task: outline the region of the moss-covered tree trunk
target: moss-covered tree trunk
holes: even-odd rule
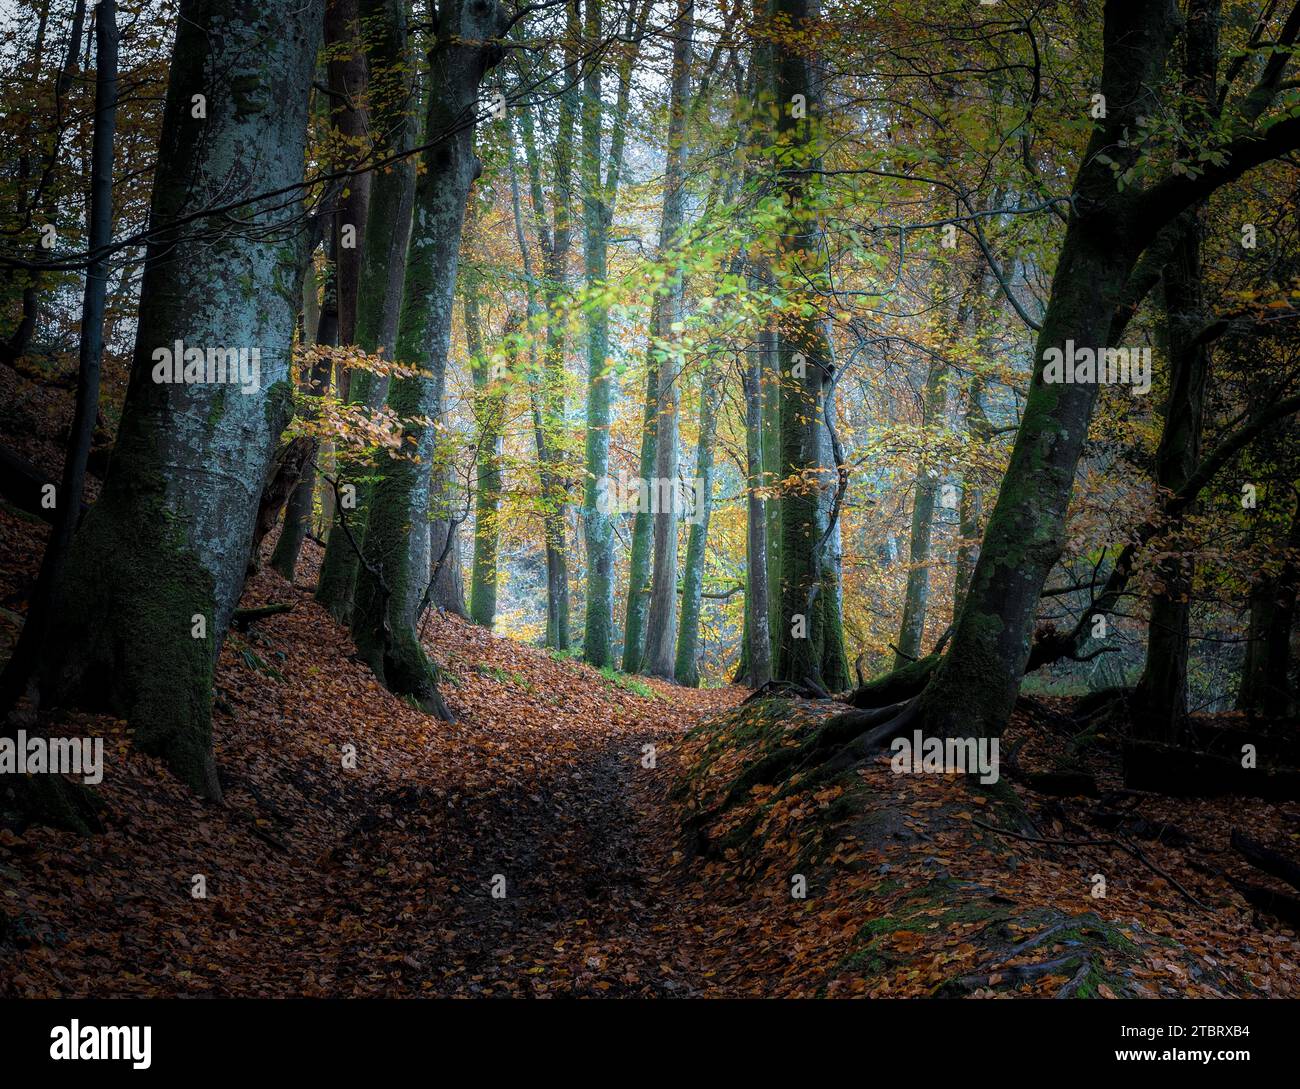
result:
[[[1164,425],[1156,456],[1155,477],[1157,485],[1176,494],[1199,465],[1209,359],[1207,349],[1195,339],[1205,319],[1201,285],[1199,216],[1188,212],[1180,226],[1180,239],[1164,272],[1165,329],[1164,337],[1169,368],[1169,393],[1164,415]],[[1160,588],[1152,595],[1148,626],[1147,653],[1143,671],[1133,697],[1133,725],[1135,736],[1175,744],[1182,740],[1187,716],[1187,678],[1194,560],[1179,553],[1176,542],[1170,554],[1158,564]],[[1176,535],[1180,518],[1168,530]]]
[[[920,698],[920,713],[926,730],[942,736],[998,735],[1009,717],[1029,653],[1037,604],[1044,582],[1065,543],[1065,513],[1098,390],[1096,383],[1045,382],[1045,351],[1066,349],[1067,342],[1096,350],[1109,345],[1111,323],[1129,275],[1149,234],[1132,220],[1136,205],[1117,185],[1103,148],[1125,165],[1135,152],[1118,147],[1126,130],[1136,128],[1138,116],[1156,108],[1151,91],[1160,84],[1174,29],[1172,7],[1151,1],[1106,6],[1102,84],[1108,113],[1095,129],[1075,181],[1076,213],[1071,214],[1036,347],[1036,365],[1016,440],[949,649]]]
[[[500,505],[503,487],[503,438],[508,392],[508,376],[494,371],[491,361],[485,354],[482,338],[478,281],[469,279],[462,286],[462,302],[467,350],[474,389],[474,411],[478,428],[475,475],[475,517],[469,605],[470,620],[491,630],[496,620]],[[517,336],[521,319],[513,314],[505,323],[505,337]],[[470,210],[475,210],[474,198],[470,199]],[[478,216],[472,215],[471,219],[476,225]]]
[[[699,407],[699,424],[692,508],[689,512],[690,527],[683,571],[681,615],[676,652],[675,679],[681,684],[697,688],[700,681],[698,665],[699,634],[709,525],[712,505],[713,457],[722,377],[714,370],[702,376]]]
[[[832,378],[831,352],[814,297],[808,297],[807,284],[821,281],[820,224],[809,190],[820,164],[820,119],[822,104],[819,69],[805,43],[815,33],[821,14],[816,0],[777,0],[774,11],[788,27],[777,43],[774,61],[774,92],[777,115],[777,166],[787,217],[783,232],[779,280],[786,288],[789,302],[780,315],[779,347],[781,490],[779,651],[774,677],[796,684],[821,685],[824,642],[821,559],[827,536],[824,491],[830,483],[823,463],[826,393]]]
[[[1300,494],[1285,543],[1287,557],[1279,571],[1261,576],[1251,590],[1246,652],[1236,706],[1238,710],[1274,718],[1296,714],[1298,700],[1293,674],[1296,660],[1292,647],[1296,636],[1297,596],[1300,570]]]
[[[639,504],[634,514],[630,552],[622,663],[623,672],[640,672],[644,658],[646,621],[649,599],[653,528],[652,518],[648,504]],[[653,478],[656,455],[658,419],[659,363],[651,352],[647,361],[646,384],[638,470],[642,481]]]
[[[772,667],[768,573],[768,525],[766,489],[770,484],[764,472],[763,453],[764,416],[763,393],[763,374],[766,362],[766,336],[757,343],[747,362],[743,375],[745,406],[747,518],[747,554],[744,646],[745,668],[742,680],[757,688],[771,680]]]
[[[370,508],[362,568],[358,576],[352,629],[359,653],[390,691],[413,698],[424,709],[449,719],[450,715],[437,690],[437,670],[422,650],[416,628],[431,572],[431,466],[435,459],[447,360],[451,339],[452,311],[467,198],[480,166],[473,147],[479,83],[500,54],[493,41],[505,26],[503,8],[484,0],[447,0],[439,8],[438,31],[427,58],[430,87],[423,168],[418,181],[396,351],[398,361],[419,363],[424,373],[394,380],[387,403],[408,423],[403,444],[416,458],[387,456],[381,465]]]
[[[1064,547],[1066,509],[1098,390],[1095,382],[1045,382],[1045,352],[1075,347],[1096,350],[1111,346],[1111,333],[1137,259],[1171,221],[1253,167],[1292,150],[1300,143],[1300,118],[1284,115],[1219,147],[1216,159],[1149,184],[1119,187],[1116,176],[1136,166],[1141,150],[1124,136],[1140,128],[1139,120],[1163,108],[1156,97],[1179,21],[1177,9],[1163,0],[1113,0],[1105,6],[1101,92],[1108,108],[1084,152],[1073,190],[1073,205],[1036,348],[1036,366],[1009,465],[987,527],[982,549],[949,649],[920,698],[917,711],[926,730],[944,736],[996,735],[1006,725],[1029,654],[1037,602],[1048,573]],[[1289,53],[1272,54],[1238,112],[1241,129],[1257,120],[1274,100],[1283,81]]]
[[[244,580],[257,506],[269,462],[289,412],[289,357],[306,255],[296,236],[268,242],[268,225],[299,221],[300,209],[281,198],[172,228],[179,217],[200,212],[215,194],[249,196],[293,186],[303,179],[308,94],[321,37],[324,0],[266,0],[255,7],[229,0],[182,0],[168,83],[151,211],[155,234],[146,258],[133,366],[114,452],[102,493],[74,538],[64,577],[54,591],[54,620],[42,660],[42,692],[54,703],[104,706],[130,721],[137,745],[164,758],[176,774],[206,796],[220,796],[211,738],[212,673]],[[216,363],[246,350],[246,382],[217,381]],[[205,365],[189,372],[197,381],[176,381],[166,354],[184,344],[180,372],[202,352]],[[206,107],[206,117],[195,117],[197,100]]]
[[[370,184],[364,232],[359,232],[360,263],[355,334],[356,344],[364,351],[394,358],[415,187],[415,165],[408,157],[375,172]],[[411,146],[410,102],[411,76],[404,0],[359,0],[359,12],[368,63],[369,125],[375,159],[385,159]],[[358,546],[364,540],[373,470],[354,459],[339,457],[337,474],[340,490],[348,486],[342,506],[335,510],[315,598],[341,622],[350,624],[359,559],[355,546],[339,523],[344,520]],[[386,402],[389,380],[362,369],[350,373],[346,397],[351,403],[377,409]]]
[[[366,2],[368,18],[372,13],[366,0],[327,0],[325,27],[330,120],[337,146],[335,158],[339,165],[353,170],[368,158],[367,139],[369,124],[364,106],[367,77],[364,39],[367,28],[360,26],[361,5]],[[338,201],[338,211],[331,228],[335,266],[338,343],[348,345],[356,343],[356,327],[363,251],[360,243],[366,236],[372,173],[364,170],[345,179]],[[340,396],[347,398],[350,374],[340,374],[338,384]]]
[[[759,350],[761,363],[762,429],[761,449],[764,487],[773,490],[765,500],[767,532],[768,624],[771,666],[774,674],[779,656],[781,624],[781,574],[782,570],[781,535],[782,506],[775,488],[781,480],[781,395],[779,333],[771,329],[759,333]]]
[[[1177,232],[1171,257],[1162,270],[1164,305],[1164,343],[1169,370],[1169,389],[1154,475],[1158,486],[1175,494],[1185,486],[1200,462],[1209,352],[1198,334],[1208,318],[1205,305],[1201,254],[1204,212],[1200,206],[1187,211],[1166,230]],[[1158,564],[1159,586],[1150,603],[1146,662],[1134,695],[1134,733],[1140,738],[1170,743],[1183,741],[1187,716],[1191,603],[1195,566],[1193,558],[1179,554],[1177,538],[1181,517],[1168,529],[1175,539],[1172,551]],[[1216,113],[1220,0],[1192,0],[1184,36],[1183,120],[1188,133],[1203,136]],[[1185,144],[1180,150],[1186,155],[1195,151]]]

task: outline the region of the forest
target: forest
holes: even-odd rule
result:
[[[1296,998],[1300,989],[1300,1],[1250,0],[0,0],[0,998]]]

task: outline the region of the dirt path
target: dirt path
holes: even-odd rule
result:
[[[450,673],[444,689],[460,720],[454,727],[434,720],[385,693],[353,655],[347,635],[297,589],[295,608],[227,641],[218,675],[214,733],[227,793],[223,806],[204,806],[151,759],[135,753],[123,722],[78,715],[68,731],[106,737],[105,836],[83,839],[43,827],[0,833],[0,873],[8,895],[0,905],[0,992],[17,995],[670,995],[709,992],[707,944],[682,940],[693,925],[679,876],[671,870],[677,834],[661,795],[671,772],[642,766],[645,744],[672,745],[705,714],[740,697],[622,680],[447,617],[431,625],[430,646]],[[264,571],[244,603],[285,599],[287,587]]]

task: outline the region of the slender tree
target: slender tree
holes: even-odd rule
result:
[[[495,41],[507,26],[503,8],[484,0],[448,0],[438,9],[438,28],[427,58],[430,83],[422,172],[418,181],[396,350],[398,360],[419,362],[425,373],[394,380],[387,402],[407,423],[404,444],[415,453],[385,456],[369,509],[363,565],[358,577],[352,629],[360,654],[390,691],[413,698],[423,709],[447,719],[451,716],[437,689],[437,671],[421,647],[416,629],[432,571],[430,520],[434,513],[430,467],[437,455],[438,419],[441,414],[461,239],[470,188],[481,168],[473,147],[481,78],[499,59],[500,47]]]
[[[367,215],[359,246],[361,256],[355,336],[361,350],[394,359],[415,188],[414,160],[404,157],[375,172],[370,186]],[[385,160],[406,150],[412,143],[411,69],[404,0],[360,0],[359,11],[368,64],[367,91],[373,160]],[[335,512],[315,598],[343,623],[351,623],[361,541],[367,525],[372,472],[352,459],[339,459],[338,482],[351,488]],[[350,403],[376,409],[386,402],[389,380],[362,369],[350,374],[345,395]]]
[[[583,649],[584,660],[598,667],[613,666],[614,548],[613,521],[601,497],[608,489],[612,380],[609,364],[609,306],[599,294],[605,287],[608,270],[609,231],[612,223],[622,171],[631,98],[631,71],[651,4],[645,1],[637,14],[636,5],[629,5],[623,34],[629,41],[617,65],[618,90],[611,123],[609,151],[602,180],[602,134],[603,116],[600,66],[589,62],[584,77],[581,129],[581,170],[583,201],[585,274],[588,288],[597,294],[589,304],[587,338],[588,382],[586,448],[586,482],[583,512],[587,566],[586,611]],[[584,9],[584,32],[588,44],[600,41],[602,33],[601,0],[587,0]]]
[[[675,348],[684,313],[684,275],[679,267],[668,275],[666,289],[654,298],[651,352],[657,355],[657,374],[654,473],[647,490],[657,508],[652,512],[653,554],[642,672],[672,680],[675,674],[674,648],[677,626],[678,516],[676,505],[679,454],[678,425],[680,354]],[[669,117],[659,247],[661,257],[671,251],[685,222],[686,120],[691,87],[692,52],[695,12],[693,0],[677,0],[670,86]]]
[[[710,370],[701,377],[699,407],[699,430],[695,466],[695,480],[691,486],[690,527],[683,573],[681,616],[676,653],[675,678],[679,684],[698,688],[700,681],[698,662],[700,624],[709,527],[712,507],[713,459],[722,378],[717,370]]]

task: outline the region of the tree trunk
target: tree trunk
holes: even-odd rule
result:
[[[672,680],[675,674],[674,648],[677,622],[678,522],[677,503],[678,459],[679,356],[673,349],[683,315],[684,278],[680,268],[669,273],[667,293],[656,297],[651,331],[652,351],[659,353],[654,478],[648,482],[648,493],[658,499],[653,515],[653,562],[642,672]],[[685,207],[686,111],[690,94],[694,21],[694,0],[677,0],[677,16],[674,31],[667,150],[659,244],[660,258],[669,253],[683,224]]]
[[[1236,705],[1238,710],[1273,718],[1286,717],[1296,713],[1296,693],[1291,678],[1292,657],[1291,648],[1297,614],[1297,585],[1300,580],[1300,494],[1286,540],[1287,556],[1278,575],[1262,577],[1252,589],[1250,597],[1248,640],[1240,688]]]
[[[721,387],[720,374],[710,370],[701,379],[699,426],[695,474],[696,478],[692,491],[694,498],[684,569],[680,627],[676,652],[675,678],[681,685],[699,687],[698,653],[699,631],[713,480],[713,452]]]
[[[39,184],[29,200],[27,190],[23,183],[29,178],[30,160],[25,155],[20,160],[18,197],[20,220],[34,205],[41,204],[46,223],[56,223],[58,214],[58,199],[53,187],[60,150],[66,146],[65,129],[71,111],[65,109],[67,97],[77,74],[85,22],[86,0],[74,0],[67,53],[55,81],[54,94],[54,113],[49,140],[50,151],[48,159],[41,169]],[[19,319],[11,335],[0,343],[0,361],[12,363],[27,352],[36,329],[41,294],[39,274],[33,271],[16,274],[13,282],[21,284]],[[37,64],[34,70],[38,71],[48,10],[42,9],[37,41]]]
[[[1154,468],[1157,486],[1175,494],[1187,483],[1200,461],[1209,353],[1197,337],[1207,318],[1204,296],[1201,251],[1204,211],[1199,207],[1187,210],[1168,230],[1178,232],[1171,259],[1162,270],[1165,313],[1164,339],[1170,372],[1170,389]],[[1150,607],[1146,663],[1134,695],[1133,730],[1136,738],[1171,743],[1183,742],[1187,715],[1187,682],[1191,602],[1195,569],[1193,558],[1179,555],[1176,535],[1182,523],[1181,517],[1169,529],[1175,535],[1174,554],[1159,563],[1159,588],[1153,595]],[[1220,0],[1191,0],[1185,34],[1183,91],[1192,105],[1185,107],[1183,121],[1190,133],[1203,136],[1216,104]],[[1186,145],[1181,150],[1184,155],[1195,150]]]
[[[746,614],[745,651],[747,666],[745,680],[755,689],[767,683],[772,676],[769,588],[768,581],[768,538],[767,501],[763,489],[770,485],[763,470],[763,376],[766,360],[766,336],[761,336],[747,362],[743,378],[746,415],[747,525]]]
[[[310,529],[314,510],[316,471],[315,464],[320,446],[319,439],[305,438],[305,448],[299,463],[299,477],[285,507],[284,520],[279,537],[270,559],[271,567],[292,585],[302,545]],[[326,246],[326,271],[322,305],[316,325],[316,344],[334,346],[338,344],[340,322],[336,252],[333,243]],[[331,365],[327,359],[313,365],[309,374],[302,376],[303,391],[311,398],[319,399],[329,392]]]
[[[980,547],[983,500],[978,480],[974,473],[968,472],[963,480],[959,506],[959,534],[953,595],[953,616],[959,615],[967,593]],[[976,370],[971,376],[967,389],[965,416],[965,426],[969,442],[975,446],[976,456],[982,456],[993,431],[983,406],[983,398],[987,380],[982,370]]]
[[[1199,463],[1209,357],[1204,346],[1196,343],[1196,335],[1204,321],[1200,253],[1200,215],[1190,211],[1179,226],[1180,236],[1173,258],[1164,271],[1166,353],[1170,370],[1170,388],[1155,466],[1155,482],[1161,488],[1175,493],[1184,486]],[[1187,715],[1187,674],[1194,560],[1177,553],[1178,543],[1173,544],[1175,554],[1159,562],[1159,586],[1150,603],[1146,664],[1134,694],[1133,736],[1147,740],[1178,744],[1183,738]],[[1169,529],[1175,534],[1182,521],[1181,517]]]
[[[824,519],[831,520],[819,559],[821,586],[817,602],[822,638],[821,672],[823,685],[833,694],[851,688],[852,681],[843,630],[843,604],[841,522],[840,511],[836,509],[841,474],[847,473],[837,434],[830,431],[836,420],[835,389],[833,385],[825,394],[820,463],[825,468],[834,467],[837,488],[823,490]],[[828,323],[827,334],[829,344],[830,332]],[[847,485],[846,474],[841,483]]]
[[[63,578],[73,535],[81,519],[86,470],[98,413],[108,270],[108,259],[103,256],[88,267],[84,289],[76,399],[60,489],[56,494],[56,512],[22,630],[0,677],[0,723],[5,721],[14,705],[24,694],[37,669],[42,642],[51,626],[52,594]],[[112,234],[112,190],[118,93],[118,35],[115,0],[101,0],[96,10],[95,114],[92,140],[87,248],[93,252],[109,244]]]
[[[653,523],[648,503],[639,504],[634,514],[630,555],[622,666],[624,673],[640,673],[644,661],[646,620],[649,600]],[[659,363],[651,352],[647,360],[645,400],[638,471],[642,482],[649,482],[655,473],[658,419]]]
[[[207,796],[221,796],[211,745],[212,671],[243,584],[258,496],[291,404],[286,383],[305,252],[293,242],[269,243],[232,228],[230,218],[168,228],[179,216],[199,211],[200,194],[229,191],[237,179],[247,195],[297,185],[303,177],[308,94],[321,36],[323,2],[266,0],[255,9],[229,0],[182,0],[173,50],[151,213],[156,234],[146,258],[134,362],[114,453],[102,493],[74,539],[64,577],[54,591],[54,623],[43,656],[42,690],[55,702],[102,705],[127,718],[142,749],[162,755],[181,778]],[[260,370],[246,383],[155,381],[172,376],[163,354],[181,340],[189,353],[244,350],[260,352]],[[293,223],[302,209],[281,197],[239,211],[238,217],[261,234],[273,223]],[[192,118],[192,95],[206,95],[207,119]]]
[[[357,345],[369,354],[381,351],[386,359],[394,359],[415,191],[415,164],[409,157],[373,174],[364,231],[359,231],[361,256],[355,336]],[[367,47],[371,131],[377,159],[399,152],[411,146],[411,120],[408,115],[411,81],[404,0],[360,0],[359,7]],[[351,624],[359,555],[340,524],[343,519],[358,545],[363,544],[372,488],[370,467],[350,458],[339,457],[337,475],[340,485],[351,484],[355,494],[340,509],[336,508],[315,597],[341,623]],[[355,370],[349,375],[346,400],[376,410],[386,401],[389,381],[368,371]]]
[[[821,558],[828,534],[823,493],[827,483],[822,462],[825,397],[832,378],[831,348],[818,315],[803,312],[802,301],[818,307],[818,300],[805,298],[806,280],[821,283],[820,228],[808,191],[813,174],[820,166],[821,89],[819,71],[807,50],[797,48],[790,38],[815,34],[820,17],[818,0],[777,0],[775,11],[790,27],[778,45],[774,64],[779,182],[787,209],[778,280],[786,285],[790,300],[780,316],[779,379],[780,383],[781,517],[781,610],[776,680],[821,687],[824,649],[823,612],[817,599],[822,592]]]
[[[929,597],[931,545],[934,512],[939,483],[926,451],[922,451],[914,479],[914,501],[909,538],[909,567],[900,632],[896,646],[895,669],[920,658]],[[930,363],[923,392],[922,441],[928,444],[931,429],[940,421],[945,399],[945,366],[937,361]]]
[[[775,489],[782,479],[781,462],[781,404],[780,341],[779,332],[766,330],[759,333],[759,346],[761,363],[762,431],[761,447],[764,487],[774,491],[764,501],[767,522],[768,628],[770,643],[769,661],[774,676],[780,651],[782,595],[781,591],[782,561],[781,547],[782,505],[779,494]]]
[[[416,628],[431,572],[431,470],[437,451],[437,421],[441,411],[461,238],[470,186],[480,170],[473,144],[479,82],[499,56],[499,47],[489,44],[505,26],[503,8],[477,0],[448,0],[439,12],[438,33],[429,53],[429,102],[423,170],[418,181],[396,353],[397,360],[418,361],[427,373],[393,380],[388,403],[407,424],[404,445],[417,455],[418,461],[385,457],[371,503],[352,626],[359,653],[392,692],[411,697],[425,710],[450,720],[450,713],[437,690],[437,671],[421,648]]]
[[[1124,128],[1134,128],[1138,115],[1155,109],[1151,88],[1159,86],[1174,29],[1174,9],[1160,0],[1106,4],[1102,91],[1108,104],[1108,116],[1094,131],[1075,184],[1077,214],[1070,218],[1036,348],[1036,365],[1016,441],[950,647],[920,698],[919,711],[924,728],[935,736],[997,736],[1009,717],[1029,654],[1037,603],[1047,576],[1064,546],[1066,511],[1098,389],[1095,383],[1044,382],[1045,352],[1072,344],[1095,350],[1109,346],[1111,323],[1140,251],[1158,228],[1146,211],[1137,223],[1141,202],[1119,190],[1103,149],[1127,163],[1134,151],[1119,148]]]
[[[366,58],[362,40],[363,30],[358,19],[361,0],[327,0],[325,42],[328,53],[328,76],[331,127],[342,150],[338,165],[352,167],[364,160],[368,124],[363,102],[366,89]],[[355,344],[362,259],[361,241],[366,235],[372,173],[364,171],[345,180],[331,232],[336,273],[337,343],[347,345]],[[348,397],[348,374],[339,375],[339,396]]]
[[[583,511],[587,565],[586,608],[583,654],[586,661],[599,668],[613,665],[614,550],[613,522],[607,501],[611,414],[612,375],[608,365],[609,333],[608,305],[596,298],[590,306],[588,325],[588,387],[586,445],[586,482]],[[588,289],[599,291],[607,278],[608,233],[612,222],[622,168],[629,108],[633,51],[629,48],[619,66],[619,90],[613,118],[609,158],[603,182],[601,174],[602,111],[599,64],[590,63],[584,78],[581,169],[584,211],[584,263]],[[584,11],[586,40],[591,43],[601,40],[602,29],[600,0],[587,0]],[[637,41],[650,5],[645,4],[638,21],[630,5],[625,24],[625,36]]]
[[[497,597],[500,500],[503,486],[502,461],[506,403],[508,388],[506,377],[494,375],[482,351],[477,285],[466,285],[463,304],[466,334],[475,393],[475,412],[479,428],[475,498],[475,527],[470,599],[470,619],[491,630],[495,620]],[[512,315],[506,322],[505,336],[516,336],[521,322]]]
[[[547,573],[547,621],[545,646],[567,652],[571,643],[567,545],[568,527],[568,482],[565,476],[565,461],[559,438],[567,429],[564,391],[565,319],[562,314],[573,230],[572,205],[574,138],[578,109],[577,86],[564,88],[558,95],[558,123],[554,146],[554,172],[551,203],[553,228],[546,227],[540,163],[534,139],[531,108],[526,106],[523,115],[524,142],[542,259],[542,290],[548,317],[540,388],[533,405],[542,499]],[[566,0],[565,66],[563,79],[577,71],[580,28],[577,0]]]

